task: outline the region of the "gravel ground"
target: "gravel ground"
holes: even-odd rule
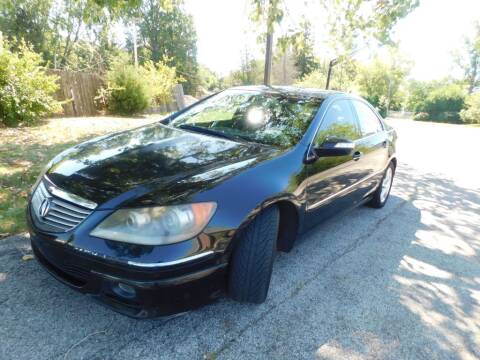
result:
[[[477,152],[469,152],[470,140],[480,142],[480,128],[421,123],[402,120],[391,120],[391,124],[398,129],[400,165],[389,202],[382,211],[363,207],[337,217],[319,226],[302,237],[290,254],[280,254],[276,259],[270,293],[266,303],[258,306],[239,304],[227,299],[170,320],[157,319],[140,321],[121,316],[60,284],[39,267],[35,260],[22,260],[23,255],[31,254],[27,236],[21,235],[0,240],[0,359],[285,359],[478,359],[480,355],[480,180]],[[430,158],[439,154],[446,157],[447,162]]]

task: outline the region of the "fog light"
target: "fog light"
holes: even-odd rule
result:
[[[118,283],[113,289],[116,294],[122,297],[127,298],[134,298],[136,294],[136,292],[135,288],[129,285],[121,283]]]

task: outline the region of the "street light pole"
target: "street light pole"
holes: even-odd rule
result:
[[[329,63],[328,71],[327,75],[326,86],[327,91],[329,89],[331,76],[333,67],[339,63],[347,58],[351,58],[353,55],[362,50],[366,48],[368,46],[363,46],[363,47],[356,49],[350,52],[347,56],[342,59],[341,57],[332,59]]]
[[[331,76],[333,66],[335,66],[337,62],[337,59],[332,59],[329,63],[328,71],[327,75],[326,86],[325,88],[328,90],[329,88]]]

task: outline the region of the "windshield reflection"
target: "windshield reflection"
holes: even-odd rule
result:
[[[175,118],[170,124],[175,127],[188,128],[193,131],[197,128],[204,128],[227,136],[240,138],[246,140],[279,147],[290,147],[298,143],[313,119],[323,99],[315,97],[263,93],[254,91],[234,90],[227,90],[208,99]]]

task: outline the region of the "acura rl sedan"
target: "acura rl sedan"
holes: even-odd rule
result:
[[[48,164],[34,186],[28,204],[27,215],[33,251],[40,264],[58,280],[79,291],[88,294],[124,314],[138,318],[176,314],[209,302],[225,293],[240,302],[263,303],[267,296],[276,251],[289,251],[300,234],[333,215],[363,204],[376,208],[383,208],[388,198],[397,162],[395,154],[396,135],[371,105],[359,97],[339,92],[283,87],[254,87],[232,88],[213,95],[157,123],[87,141],[61,153]]]

